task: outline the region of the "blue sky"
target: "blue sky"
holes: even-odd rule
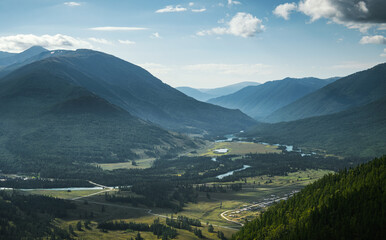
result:
[[[0,51],[20,52],[33,45],[41,45],[49,49],[65,49],[90,48],[112,54],[145,68],[171,86],[190,86],[200,88],[208,88],[222,86],[243,81],[263,82],[290,77],[323,77],[342,76],[371,67],[386,60],[386,12],[384,0],[296,0],[292,1],[272,0],[202,0],[192,1],[134,0],[96,0],[74,1],[46,0],[0,0]]]

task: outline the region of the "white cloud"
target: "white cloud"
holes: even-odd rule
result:
[[[383,52],[383,53],[380,54],[381,57],[386,57],[386,47]]]
[[[98,31],[134,31],[143,30],[147,30],[147,28],[137,27],[117,27],[111,26],[108,26],[104,27],[97,27],[89,28],[89,30]]]
[[[193,9],[190,11],[195,12],[205,12],[206,10],[206,8],[202,8],[200,9]]]
[[[105,39],[101,38],[95,38],[91,37],[90,39],[89,37],[89,40],[94,42],[102,44],[106,44],[110,45],[113,43]]]
[[[339,17],[340,14],[337,8],[334,7],[332,3],[328,0],[303,0],[299,2],[299,11],[300,11],[306,15],[311,17],[311,21],[313,21],[317,20],[321,18],[334,18]]]
[[[344,25],[350,29],[357,29],[362,32],[367,32],[368,29],[386,22],[386,4],[385,0],[366,0],[362,1],[354,0],[300,0],[298,7],[298,11],[299,11],[310,17],[311,22],[324,18],[328,19],[335,23]]]
[[[275,8],[273,12],[276,16],[284,18],[286,20],[288,20],[291,12],[297,9],[297,7],[296,3],[286,3],[279,5]]]
[[[80,39],[65,35],[60,34],[52,35],[43,35],[39,36],[31,34],[17,34],[19,35],[6,36],[0,37],[0,51],[13,52],[20,52],[25,50],[33,46],[41,46],[51,50],[52,49],[67,49],[71,50],[79,48],[92,48],[92,45],[88,42]]]
[[[157,39],[161,38],[160,34],[157,32],[156,32],[152,34],[151,37],[152,38],[156,38]]]
[[[218,74],[231,75],[244,75],[267,74],[271,73],[271,66],[263,64],[197,64],[193,65],[188,65],[183,67],[184,70],[193,71],[206,72],[210,72]]]
[[[175,7],[171,5],[169,5],[162,9],[159,9],[155,12],[158,13],[162,13],[177,12],[181,12],[186,11],[188,10],[180,5],[176,5]]]
[[[81,3],[75,2],[64,2],[65,5],[70,7],[74,7],[81,6]]]
[[[190,7],[194,6],[194,2],[190,2],[189,5]]]
[[[361,44],[386,44],[386,37],[380,35],[376,35],[374,36],[366,36],[362,37],[362,39],[360,41]]]
[[[128,40],[118,40],[119,43],[128,45],[132,45],[136,44],[136,42]]]
[[[237,5],[241,4],[241,2],[232,0],[228,0],[228,5]]]
[[[355,6],[360,10],[360,11],[364,13],[368,13],[369,11],[367,7],[365,2],[363,1],[358,2]]]
[[[221,35],[228,34],[236,36],[240,36],[245,38],[248,37],[253,37],[257,33],[262,32],[265,28],[261,20],[247,13],[239,12],[227,23],[225,27],[217,27],[210,30],[206,30],[198,32],[197,35],[201,36],[210,35]]]
[[[383,31],[381,30],[386,30],[386,24],[384,23],[385,24],[380,24],[377,29]]]

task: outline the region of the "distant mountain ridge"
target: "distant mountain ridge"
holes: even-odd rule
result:
[[[108,54],[85,49],[74,51],[57,51],[43,52],[23,62],[9,66],[1,72],[5,75],[19,70],[22,65],[31,62],[41,62],[50,72],[90,91],[125,110],[131,114],[147,121],[150,121],[165,128],[181,132],[219,134],[235,132],[246,129],[254,124],[254,120],[237,110],[231,110],[205,103],[200,102],[188,97],[159,80],[144,69]]]
[[[194,142],[186,137],[164,130],[157,126],[134,117],[127,112],[84,88],[75,84],[75,81],[69,81],[67,77],[56,72],[51,64],[47,69],[47,62],[52,62],[48,60],[36,62],[21,68],[1,80],[0,86],[0,157],[4,167],[11,165],[23,171],[36,171],[40,164],[63,162],[71,163],[75,161],[80,162],[120,162],[148,156],[167,154],[181,151],[186,147],[190,148],[195,147]]]
[[[242,82],[238,83],[222,87],[214,88],[210,89],[200,88],[199,89],[188,87],[177,87],[176,89],[191,97],[192,97],[200,101],[204,101],[204,102],[212,98],[214,98],[233,93],[245,87],[250,86],[255,86],[260,85],[260,83],[254,82]]]
[[[291,121],[315,116],[319,116],[343,111],[353,107],[364,105],[383,97],[386,93],[386,63],[382,63],[370,69],[355,73],[340,79],[290,104],[289,105],[277,110],[264,120],[271,122]]]
[[[386,95],[375,101],[365,105],[349,109],[345,111],[327,115],[319,116],[287,122],[283,122],[271,124],[263,124],[262,122],[245,134],[251,137],[257,137],[262,140],[267,142],[294,145],[301,147],[307,147],[313,149],[320,149],[325,150],[329,153],[333,153],[338,155],[349,156],[375,157],[384,154],[386,150]]]
[[[208,100],[207,102],[232,109],[239,109],[250,116],[261,121],[267,116],[276,110],[330,83],[336,80],[337,78],[324,79],[312,78],[302,78],[298,79],[294,78],[284,78],[286,79],[267,82],[257,86],[252,86],[246,87],[232,94]]]
[[[44,52],[47,52],[48,50],[42,47],[38,46],[34,46],[20,53],[16,54],[14,53],[0,52],[0,69],[6,68],[8,66],[21,63],[32,57]]]

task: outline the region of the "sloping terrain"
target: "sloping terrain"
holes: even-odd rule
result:
[[[198,101],[183,94],[177,90],[169,86],[153,76],[145,70],[137,66],[110,55],[89,50],[77,50],[60,52],[55,56],[40,60],[43,68],[51,73],[88,90],[105,99],[111,103],[144,120],[150,121],[168,129],[185,132],[219,134],[236,132],[247,128],[254,124],[254,120],[237,110],[231,110]]]
[[[366,105],[350,109],[339,113],[287,122],[272,124],[260,124],[246,134],[250,136],[258,137],[265,141],[286,144],[293,144],[302,147],[327,150],[327,152],[342,155],[371,157],[378,156],[386,152],[386,96],[378,100]]]
[[[386,187],[386,157],[384,156],[367,163],[361,165],[349,170],[343,170],[338,173],[328,175],[308,186],[299,193],[286,201],[283,201],[271,207],[256,219],[246,224],[238,233],[232,237],[236,240],[269,239],[384,239],[386,232],[384,216],[386,212],[385,207],[386,197],[385,193]]]
[[[262,120],[267,116],[276,110],[326,85],[335,79],[335,78],[323,80],[324,79],[310,78],[304,78],[298,79],[290,78],[286,78],[282,80],[268,82],[257,86],[252,86],[246,87],[232,94],[208,100],[208,102],[221,106],[233,109],[239,109],[255,119]]]
[[[370,69],[352,74],[346,77],[340,79],[280,109],[279,109],[266,118],[267,121],[272,122],[290,121],[315,116],[319,116],[339,112],[354,107],[366,104],[376,100],[386,95],[386,63],[382,63]]]
[[[28,65],[3,78],[0,84],[0,154],[3,168],[12,165],[22,169],[35,169],[46,162],[115,162],[131,160],[143,156],[156,154],[161,155],[179,152],[185,148],[190,148],[195,146],[194,142],[184,136],[167,131],[150,123],[139,119],[84,88],[76,85],[74,81],[70,80],[60,72],[55,71],[54,62],[49,60]]]

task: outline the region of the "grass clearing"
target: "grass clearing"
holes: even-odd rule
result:
[[[281,153],[281,149],[280,151],[277,146],[258,144],[260,143],[244,142],[216,142],[216,143],[209,145],[207,145],[207,148],[199,153],[200,156],[209,156],[213,157],[218,156],[231,154],[234,155],[243,155],[251,153],[260,153],[264,154],[269,153]],[[224,153],[217,153],[213,151],[217,149],[228,149],[228,152]]]
[[[203,225],[201,229],[206,239],[218,239],[216,233],[209,233],[207,229],[207,223],[212,224],[216,231],[221,230],[228,239],[235,233],[240,226],[221,217],[222,213],[229,210],[227,217],[232,220],[242,223],[247,219],[252,219],[260,214],[260,209],[241,212],[236,214],[232,213],[251,205],[265,201],[273,195],[280,197],[290,193],[295,190],[299,190],[308,184],[331,172],[324,170],[307,170],[290,173],[286,176],[267,176],[251,177],[238,182],[243,184],[243,189],[240,191],[229,191],[225,193],[209,193],[209,199],[205,192],[199,192],[198,203],[192,203],[186,204],[183,211],[172,216],[182,215],[191,218],[199,219]],[[120,220],[151,224],[157,217],[148,213],[148,208],[140,205],[137,208],[129,204],[114,202],[115,203],[105,201],[104,193],[75,201],[77,209],[69,211],[69,215],[64,219],[57,220],[57,225],[65,229],[71,224],[76,234],[75,239],[128,239],[136,237],[137,232],[129,231],[110,231],[107,233],[101,232],[97,227],[97,222],[112,220]],[[70,192],[62,191],[48,191],[40,190],[30,192],[33,194],[54,195],[57,197],[66,198],[70,198],[74,197],[75,191]],[[198,239],[193,233],[185,230],[177,230],[179,235],[176,239]],[[85,219],[92,219],[91,229],[76,230],[76,223],[81,220],[84,224]],[[161,215],[171,217],[171,210],[163,209],[152,209],[152,212]],[[146,232],[141,232],[141,236],[145,239],[158,239],[152,233]],[[78,195],[84,194],[87,195],[92,191],[79,191]],[[117,190],[113,190],[107,194],[118,194]],[[237,183],[237,182],[224,182],[222,185]],[[165,218],[160,218],[161,223],[165,223]],[[208,183],[211,184],[221,184],[219,183]]]
[[[126,169],[143,169],[150,168],[155,160],[155,158],[148,158],[144,159],[141,159],[135,160],[136,165],[134,165],[133,166],[132,161],[126,162],[115,163],[97,164],[93,164],[99,166],[104,170]]]
[[[68,199],[72,199],[77,197],[81,197],[96,193],[103,191],[103,189],[82,190],[76,190],[68,192],[69,191],[63,190],[64,191],[60,190],[61,191],[55,190],[41,190],[35,189],[33,190],[23,191],[24,193],[29,194],[43,195],[57,198]]]

